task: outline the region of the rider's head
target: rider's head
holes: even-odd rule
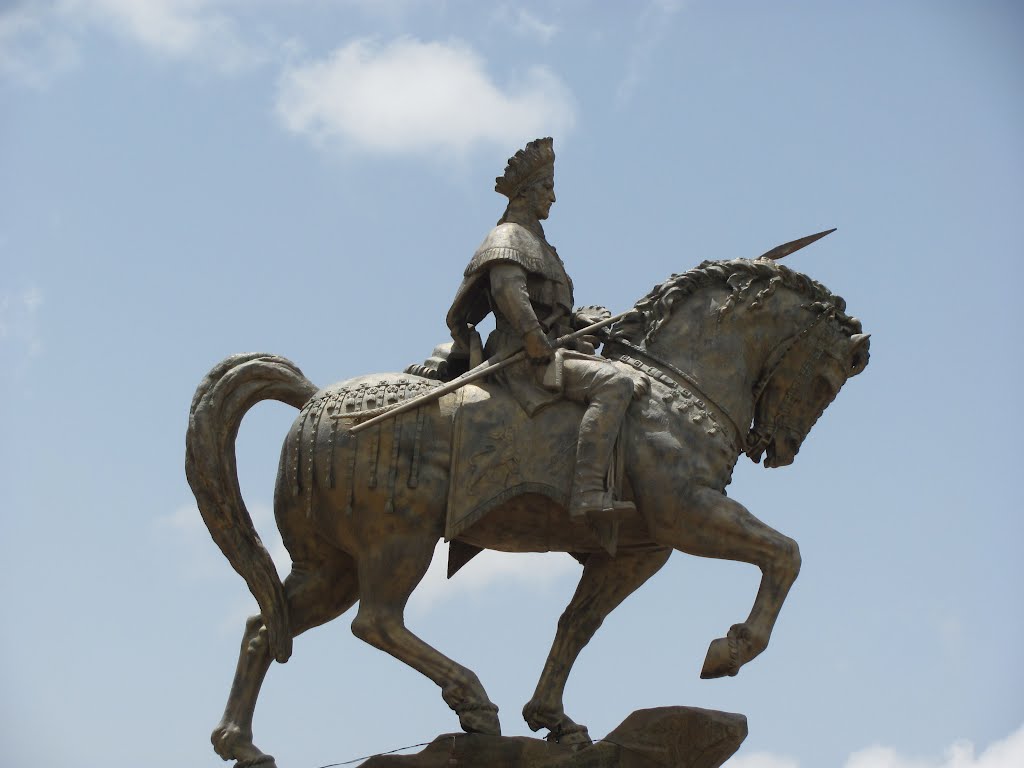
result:
[[[556,200],[554,189],[554,178],[552,174],[532,184],[521,194],[525,194],[528,207],[539,220],[547,220],[551,206]]]
[[[548,137],[534,140],[510,158],[502,176],[496,178],[495,190],[509,198],[509,204],[506,215],[513,210],[540,220],[547,219],[551,205],[555,202],[554,185],[554,155],[552,138]]]

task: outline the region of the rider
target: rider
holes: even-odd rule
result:
[[[573,313],[573,284],[554,248],[546,241],[542,225],[554,201],[554,154],[551,137],[534,140],[509,159],[503,175],[496,179],[495,189],[510,200],[504,214],[471,259],[446,320],[454,340],[452,356],[468,355],[474,327],[491,311],[496,325],[485,346],[487,356],[524,349],[529,359],[499,371],[494,377],[507,388],[530,416],[561,397],[587,404],[580,428],[569,512],[572,517],[587,515],[602,517],[635,508],[631,503],[614,500],[606,482],[614,443],[631,398],[646,390],[646,382],[623,372],[606,359],[595,356],[592,340],[577,342],[575,350],[553,348],[553,339],[611,315],[603,308],[590,307]]]

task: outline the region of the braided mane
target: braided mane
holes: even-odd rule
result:
[[[646,344],[652,341],[660,328],[670,318],[674,305],[708,287],[727,287],[732,291],[718,311],[722,318],[753,294],[750,308],[756,308],[780,286],[787,288],[807,298],[812,305],[835,307],[839,327],[849,335],[862,332],[860,321],[846,314],[846,303],[843,298],[833,293],[822,284],[800,273],[768,260],[733,259],[735,260],[705,261],[695,268],[681,274],[674,274],[668,279],[655,287],[635,304],[635,314],[615,324],[612,329],[612,336]],[[767,284],[754,294],[753,288],[761,283]]]

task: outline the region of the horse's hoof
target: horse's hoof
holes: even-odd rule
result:
[[[276,768],[273,757],[264,753],[252,744],[250,732],[230,723],[226,724],[222,723],[211,733],[211,741],[217,754],[224,760],[236,760],[235,768],[254,768],[258,766],[265,768]]]
[[[500,722],[497,714],[498,709],[494,704],[487,704],[465,707],[457,710],[461,726],[466,733],[479,733],[485,735],[501,736]]]
[[[573,723],[564,726],[556,731],[552,730],[546,738],[547,741],[557,743],[564,746],[572,747],[577,750],[593,745],[593,741],[590,737],[586,726]]]
[[[557,712],[552,709],[548,709],[533,703],[532,701],[523,707],[522,715],[529,728],[535,732],[543,729],[547,729],[554,733],[557,729],[557,725],[565,719],[565,715],[560,708]]]
[[[528,726],[535,732],[545,727],[549,732],[545,739],[550,742],[573,747],[578,749],[593,744],[586,726],[578,724],[567,717],[561,709],[545,709],[529,702],[523,709],[523,716]]]
[[[700,676],[703,680],[728,676],[735,676],[738,672],[740,667],[738,643],[736,639],[730,636],[726,638],[719,638],[712,641],[709,647]]]

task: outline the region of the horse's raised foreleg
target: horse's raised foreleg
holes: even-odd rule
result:
[[[615,558],[602,552],[588,556],[576,593],[558,621],[555,638],[533,697],[523,710],[523,716],[532,730],[549,729],[554,738],[563,743],[590,743],[586,728],[575,723],[565,715],[563,708],[564,689],[571,669],[580,652],[593,636],[607,615],[663,566],[671,552],[669,547],[655,551],[621,552]]]
[[[717,639],[711,643],[701,674],[704,679],[735,675],[743,665],[758,655],[767,647],[773,628],[786,597],[799,572],[801,560],[797,543],[760,521],[740,504],[712,489],[698,488],[688,492],[678,503],[647,506],[648,520],[654,540],[693,555],[746,562],[758,566],[762,572],[762,579],[750,614],[744,623],[733,625],[726,637]]]
[[[267,631],[260,616],[253,616],[247,620],[232,686],[222,719],[211,735],[215,750],[224,760],[235,759],[240,768],[248,766],[273,766],[273,758],[257,748],[252,742],[252,720],[259,691],[272,660],[267,639]],[[336,553],[334,559],[311,566],[296,565],[285,582],[292,636],[331,620],[350,608],[358,597],[358,584],[354,565],[347,555]]]
[[[352,624],[352,632],[362,640],[386,652],[425,675],[441,687],[443,700],[458,714],[462,728],[468,732],[500,735],[497,707],[489,700],[476,674],[445,656],[410,631],[404,624],[404,610],[409,597],[425,574],[433,554],[436,539],[412,533],[404,536],[396,536],[359,556],[358,567],[360,594],[359,610]]]

